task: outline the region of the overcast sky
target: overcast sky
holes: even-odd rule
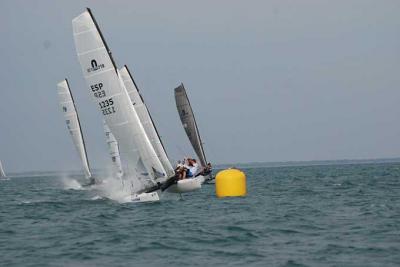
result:
[[[215,163],[266,161],[345,159],[400,157],[400,15],[400,1],[284,1],[29,1],[1,0],[0,5],[0,126],[0,157],[6,171],[51,170],[80,169],[78,157],[66,128],[58,103],[56,83],[68,76],[80,117],[91,164],[97,168],[109,163],[100,114],[91,100],[76,54],[72,34],[71,20],[82,12],[86,6],[90,7],[119,66],[126,64],[131,70],[155,121],[171,160],[193,154],[177,114],[173,93],[173,88],[183,81],[188,92],[209,160]]]

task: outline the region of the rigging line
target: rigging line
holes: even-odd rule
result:
[[[178,160],[181,160],[190,154],[186,152],[182,149],[183,148],[178,145],[176,145],[176,147],[179,151],[182,156],[182,158]]]

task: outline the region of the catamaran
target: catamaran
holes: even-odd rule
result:
[[[135,110],[132,105],[129,96],[114,62],[109,49],[97,24],[89,8],[87,10],[72,20],[73,32],[74,39],[79,61],[90,92],[93,100],[98,108],[108,126],[118,142],[121,156],[124,173],[124,179],[129,181],[130,187],[130,194],[132,202],[155,201],[159,200],[159,196],[157,192],[152,192],[146,193],[146,191],[167,179],[168,177],[165,170],[155,152],[148,138]]]
[[[137,84],[136,84],[132,75],[127,66],[122,67],[119,71],[123,82],[128,93],[133,106],[138,115],[139,119],[143,126],[147,135],[148,136],[155,151],[169,177],[174,177],[175,172],[168,158],[167,154],[157,130],[157,129],[143,98],[139,91]],[[163,186],[165,187],[169,193],[181,193],[190,192],[201,188],[201,184],[202,180],[196,179],[187,179],[181,180],[173,179]]]
[[[73,98],[70,89],[69,84],[67,79],[65,79],[57,84],[59,100],[64,116],[67,127],[79,156],[81,160],[82,165],[85,177],[89,182],[89,184],[94,184],[95,180],[92,176],[87,155],[86,150],[84,139],[82,133],[81,126]]]
[[[211,165],[207,162],[206,157],[200,135],[191,105],[184,86],[182,82],[174,91],[175,95],[176,106],[184,129],[200,162],[201,166],[203,170],[196,178],[203,182],[212,180]]]
[[[4,171],[1,160],[0,163],[0,179],[7,179],[7,177]]]
[[[149,120],[144,117],[142,122],[131,100],[121,74],[118,70],[103,36],[91,11],[88,9],[72,20],[74,41],[79,61],[92,98],[113,135],[118,142],[124,176],[123,179],[130,183],[130,197],[133,202],[154,201],[159,200],[159,191],[166,190],[169,185],[176,184],[178,188],[180,181],[176,183],[176,178],[166,161],[163,153],[157,153],[155,148],[162,146],[158,136],[152,141],[155,136],[151,132],[147,133],[144,124]],[[187,185],[183,189],[187,190]]]

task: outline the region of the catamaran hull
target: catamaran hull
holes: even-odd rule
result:
[[[201,188],[201,184],[204,182],[204,178],[203,176],[199,176],[195,178],[191,178],[180,180],[175,184],[171,186],[167,189],[167,192],[172,193],[185,193],[195,191],[200,189]]]
[[[159,196],[157,192],[150,192],[152,193],[148,193],[134,194],[128,197],[129,199],[128,198],[127,202],[139,203],[144,202],[155,202],[160,200]]]

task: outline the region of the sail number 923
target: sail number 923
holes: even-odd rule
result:
[[[91,90],[92,91],[94,96],[97,98],[102,98],[106,96],[105,90],[103,88],[103,83],[98,83],[90,86]]]
[[[116,112],[115,110],[114,103],[113,99],[111,98],[105,100],[98,102],[98,103],[103,114],[104,115],[109,115]]]

